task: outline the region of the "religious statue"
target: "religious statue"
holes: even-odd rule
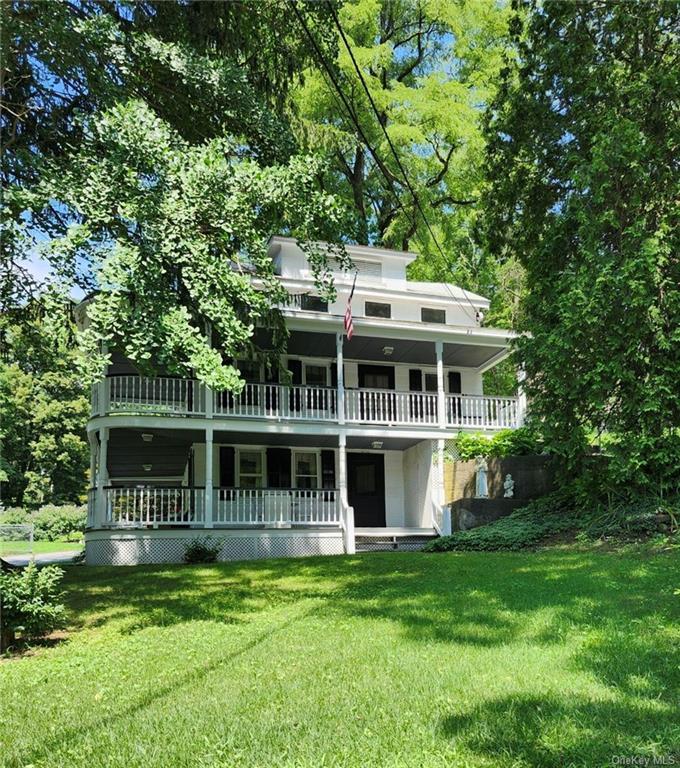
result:
[[[486,460],[483,456],[478,456],[476,462],[476,497],[481,498],[488,498],[488,483],[487,476],[488,466]]]
[[[507,474],[504,481],[503,485],[504,489],[504,498],[514,498],[514,489],[515,483],[511,475],[512,474]]]

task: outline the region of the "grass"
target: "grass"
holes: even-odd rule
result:
[[[83,539],[76,541],[63,540],[49,541],[34,541],[32,548],[33,554],[46,554],[55,552],[70,551],[78,552],[83,549]],[[21,555],[25,555],[30,554],[31,548],[29,544],[25,542],[18,542],[0,541],[0,556]]]
[[[42,767],[288,766],[294,768],[329,766],[491,766],[501,768],[611,765],[614,755],[680,756],[678,587],[676,554],[542,551],[538,553],[378,553],[363,556],[186,567],[69,568],[66,583],[73,624],[67,640],[0,663],[0,765]]]

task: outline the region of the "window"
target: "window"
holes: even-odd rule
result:
[[[242,488],[259,488],[263,487],[263,474],[264,464],[262,451],[241,451],[239,454],[239,486]]]
[[[296,452],[294,464],[295,474],[295,484],[296,488],[312,489],[318,487],[318,458],[316,453],[312,452]]]
[[[391,318],[391,305],[389,304],[374,302],[367,302],[365,304],[365,317]]]
[[[261,380],[261,367],[259,361],[238,361],[238,368],[244,380],[251,383],[259,383]]]
[[[320,365],[305,364],[305,385],[312,386],[327,387],[327,370],[326,366]]]
[[[426,373],[425,376],[425,391],[430,392],[436,392],[438,388],[437,376],[436,374]]]
[[[310,311],[321,312],[328,312],[328,302],[320,298],[320,297],[307,294],[302,294],[300,303],[301,309]]]
[[[446,324],[446,313],[444,309],[436,309],[424,307],[421,310],[421,320],[424,322]]]

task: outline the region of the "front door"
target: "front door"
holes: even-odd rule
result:
[[[348,486],[348,497],[349,503],[354,509],[355,527],[386,527],[384,458],[383,454],[357,453],[347,453]]]

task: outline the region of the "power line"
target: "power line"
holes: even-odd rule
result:
[[[339,33],[349,54],[356,72],[367,96],[376,119],[385,137],[406,184],[413,198],[415,204],[445,265],[447,264],[446,257],[423,209],[418,196],[410,181],[407,172],[402,163],[398,153],[385,126],[380,118],[379,111],[352,50],[351,46],[346,36],[336,12],[330,0],[326,0],[327,4]],[[465,289],[461,287],[465,298],[475,314],[477,309],[470,299]],[[445,284],[450,294],[468,315],[467,310],[462,306],[446,282]]]

